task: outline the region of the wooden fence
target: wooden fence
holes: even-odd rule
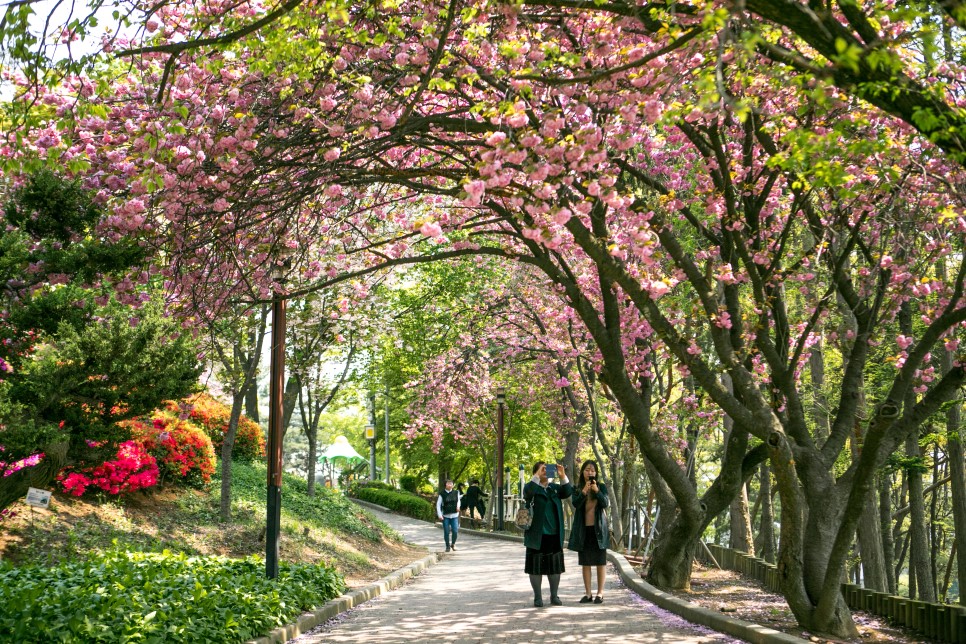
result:
[[[885,618],[893,624],[904,626],[922,636],[936,641],[966,644],[966,607],[924,602],[863,588],[855,584],[843,584],[841,590],[850,609],[859,610]],[[776,566],[756,557],[714,544],[707,544],[707,551],[700,547],[696,557],[704,563],[721,567],[755,579],[764,584],[768,590],[781,594],[779,574]]]

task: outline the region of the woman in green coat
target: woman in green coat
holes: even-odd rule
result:
[[[573,495],[574,519],[567,548],[578,552],[578,562],[582,567],[583,579],[586,593],[579,603],[603,604],[603,594],[606,566],[606,550],[609,544],[609,529],[605,511],[609,504],[609,500],[606,485],[597,481],[597,463],[588,459],[581,467],[576,488]],[[593,597],[591,591],[591,567],[597,568],[597,596]]]
[[[548,577],[552,605],[563,605],[558,595],[560,576],[564,571],[564,518],[562,500],[571,496],[573,489],[561,464],[555,465],[559,483],[549,481],[545,462],[539,461],[533,467],[533,479],[525,485],[523,492],[525,502],[531,509],[532,523],[525,533],[525,544],[526,548],[525,571],[529,576],[534,595],[534,606],[542,607],[542,576]]]

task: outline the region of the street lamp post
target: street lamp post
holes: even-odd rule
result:
[[[270,368],[268,460],[266,549],[266,576],[272,580],[278,576],[281,496],[282,454],[282,428],[284,397],[285,332],[286,328],[286,301],[281,294],[275,293],[273,297],[272,320],[272,345],[270,357]]]
[[[386,484],[390,484],[390,455],[389,432],[389,386],[387,382],[385,389],[385,400],[384,402],[385,408],[385,470],[384,475]]]
[[[376,481],[376,460],[375,441],[376,437],[375,430],[375,404],[376,398],[375,393],[371,393],[369,399],[368,407],[370,416],[368,425],[366,427],[366,437],[369,443],[370,452],[369,459],[370,468],[369,481]]]
[[[503,489],[504,451],[503,447],[504,439],[504,422],[505,390],[503,387],[499,387],[496,394],[497,398],[497,463],[496,467],[497,485],[497,511],[498,515],[497,528],[500,532],[504,530],[504,498]]]
[[[365,436],[369,444],[370,449],[369,466],[369,481],[376,481],[376,468],[375,445],[375,425],[371,422],[365,426]]]

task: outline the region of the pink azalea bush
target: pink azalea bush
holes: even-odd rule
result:
[[[159,470],[156,459],[138,442],[131,440],[120,443],[115,459],[94,467],[77,470],[64,470],[57,477],[65,492],[74,496],[80,496],[92,488],[98,489],[111,495],[116,495],[154,486],[158,482]]]
[[[215,471],[216,464],[214,451],[211,440],[204,431],[193,422],[179,418],[169,413],[158,411],[149,419],[136,419],[122,424],[130,430],[133,441],[137,441],[156,458],[160,469],[162,480],[199,487],[209,482]]]

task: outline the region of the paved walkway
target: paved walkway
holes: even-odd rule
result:
[[[292,641],[300,644],[342,642],[381,644],[400,642],[457,642],[461,643],[522,642],[583,642],[588,644],[609,642],[684,643],[730,643],[739,641],[690,623],[653,605],[624,588],[610,564],[603,605],[578,604],[584,590],[576,553],[567,552],[566,570],[561,581],[560,594],[564,606],[551,606],[544,579],[544,608],[533,608],[529,581],[523,571],[524,551],[523,544],[461,533],[457,542],[457,551],[443,555],[442,560],[396,590],[358,606]],[[436,550],[444,549],[442,530],[436,526],[393,514],[376,511],[372,512],[402,534],[406,540]]]

